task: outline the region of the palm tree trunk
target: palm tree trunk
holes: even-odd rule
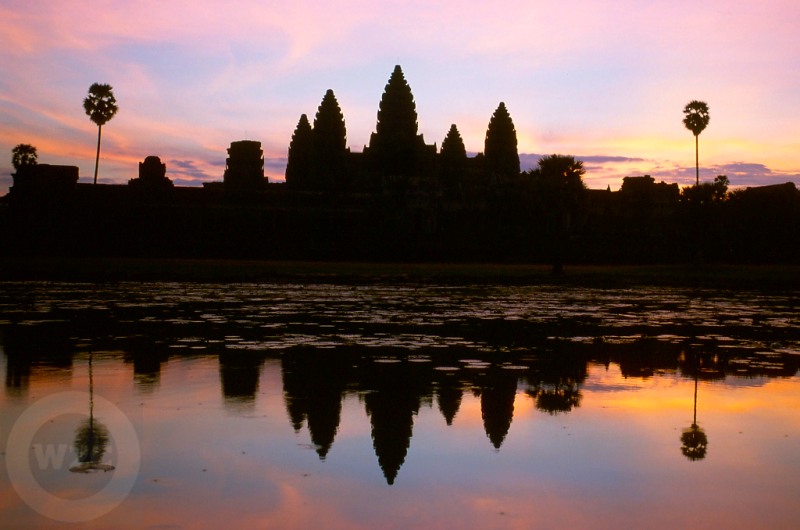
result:
[[[96,160],[94,176],[94,185],[98,184],[97,183],[98,172],[99,162],[99,158],[101,139],[101,131],[102,127],[100,124],[98,127],[98,136],[96,156]]]
[[[699,185],[699,135],[695,135],[696,143],[696,185]],[[98,153],[99,151],[99,143],[98,145]]]

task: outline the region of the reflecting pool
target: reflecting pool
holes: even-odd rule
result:
[[[0,284],[0,369],[5,386],[0,399],[0,526],[107,528],[796,528],[800,517],[800,321],[797,293],[663,288],[612,289],[542,286],[391,284],[384,285],[135,283],[83,284],[21,282]]]

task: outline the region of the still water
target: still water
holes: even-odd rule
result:
[[[0,283],[0,363],[5,389],[0,395],[0,527],[106,528],[797,528],[800,520],[800,317],[797,292],[726,291],[672,288],[602,289],[543,286],[481,286],[413,285],[116,283],[112,284]]]

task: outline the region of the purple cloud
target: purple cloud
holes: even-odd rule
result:
[[[758,163],[735,162],[723,164],[700,166],[700,181],[709,181],[719,175],[727,175],[732,187],[745,187],[760,186],[790,182],[800,184],[800,174],[789,172],[773,170],[765,165]],[[695,167],[691,166],[658,169],[650,174],[659,179],[676,182],[682,185],[692,185],[695,181]]]
[[[287,157],[265,157],[264,163],[265,167],[265,173],[269,178],[270,182],[283,181],[285,176],[285,170],[287,162]]]
[[[177,185],[198,185],[202,181],[222,180],[222,171],[217,175],[210,175],[205,171],[199,167],[197,162],[190,160],[170,159],[166,162],[167,168],[167,173]],[[211,162],[203,165],[210,166],[217,166],[220,164]]]
[[[629,157],[609,155],[594,155],[584,156],[568,154],[566,156],[572,156],[577,160],[584,162],[584,167],[588,169],[591,167],[602,166],[606,164],[619,164],[643,162],[644,158]],[[550,155],[530,153],[523,153],[519,154],[521,169],[525,170],[536,167],[540,158]]]

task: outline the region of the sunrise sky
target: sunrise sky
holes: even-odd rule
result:
[[[324,2],[231,1],[126,1],[2,0],[0,7],[0,195],[11,185],[11,148],[22,142],[37,146],[40,163],[79,165],[82,183],[92,181],[97,129],[85,114],[81,103],[92,82],[111,83],[121,111],[104,127],[99,182],[120,183],[137,176],[138,162],[150,155],[159,155],[178,186],[222,179],[228,144],[243,139],[262,141],[269,181],[283,180],[288,144],[301,113],[312,119],[326,90],[333,88],[346,120],[348,147],[360,152],[375,128],[379,99],[395,64],[401,65],[415,97],[421,131],[427,143],[440,145],[451,124],[457,124],[469,152],[482,152],[486,127],[498,103],[504,101],[516,126],[523,170],[535,164],[539,154],[570,154],[586,162],[588,187],[618,189],[624,176],[650,174],[660,181],[694,183],[694,137],[682,124],[684,105],[694,98],[708,102],[712,120],[700,139],[701,181],[726,173],[734,187],[800,181],[800,3],[795,0],[746,1],[630,0],[498,0],[494,2],[329,0]]]

